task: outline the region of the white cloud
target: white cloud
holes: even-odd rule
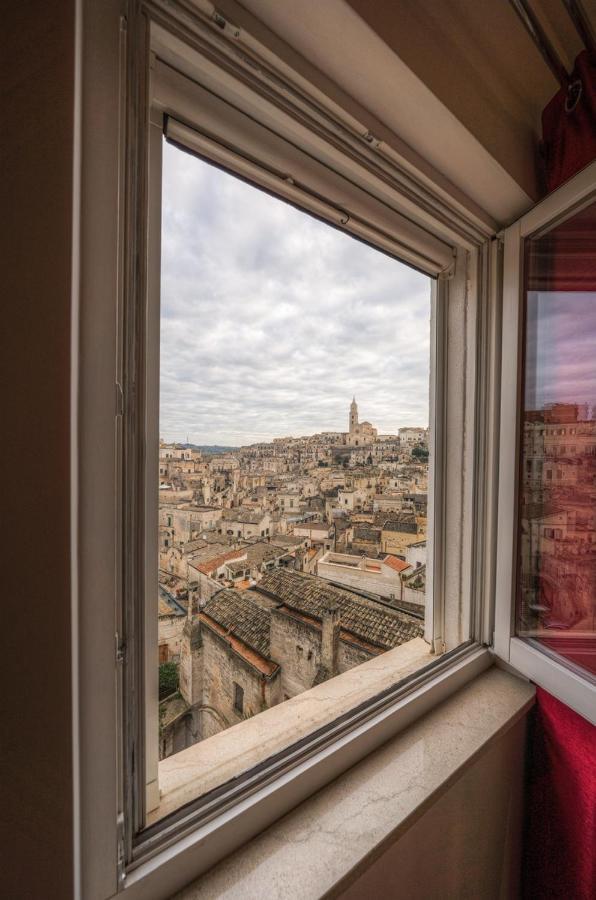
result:
[[[170,145],[164,145],[160,432],[165,439],[240,445],[285,435],[308,434],[323,430],[345,430],[349,402],[355,392],[362,418],[370,421],[382,432],[395,432],[400,426],[428,424],[430,279],[301,212]]]

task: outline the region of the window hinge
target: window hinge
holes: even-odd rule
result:
[[[115,658],[117,663],[122,663],[125,661],[126,653],[126,645],[118,633],[115,636]]]
[[[124,814],[120,812],[117,817],[117,876],[118,886],[121,887],[124,883],[126,875],[125,862],[125,831]]]

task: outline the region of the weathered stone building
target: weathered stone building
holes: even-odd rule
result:
[[[256,588],[244,591],[223,589],[201,605],[197,614],[187,619],[181,639],[179,694],[163,702],[160,707],[161,755],[165,756],[220,731],[411,639],[423,636],[421,619],[389,608],[352,592],[334,586],[322,579],[279,567],[264,576]]]

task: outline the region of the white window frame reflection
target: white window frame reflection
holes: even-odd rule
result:
[[[553,227],[596,200],[596,161],[566,183],[503,232],[504,252],[502,327],[501,412],[496,582],[494,647],[497,654],[524,675],[596,725],[596,688],[589,679],[559,660],[555,654],[515,635],[516,569],[518,528],[517,521],[519,492],[518,473],[520,447],[519,434],[519,416],[522,381],[522,316],[524,292],[523,275],[523,257],[524,241],[539,231]]]

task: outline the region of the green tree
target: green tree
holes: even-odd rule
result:
[[[421,445],[416,445],[412,450],[412,457],[421,462],[427,462],[429,457],[429,451]]]
[[[159,699],[162,700],[175,692],[178,688],[179,679],[178,676],[178,666],[173,662],[166,662],[159,665]]]

